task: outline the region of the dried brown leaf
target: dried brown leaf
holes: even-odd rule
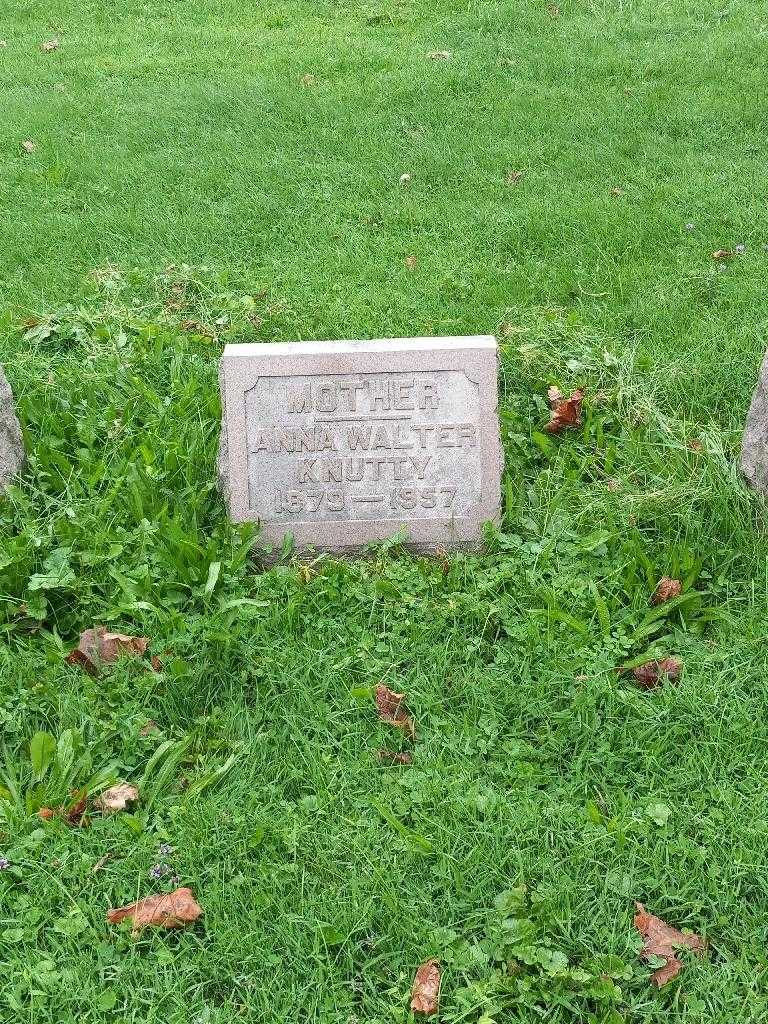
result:
[[[68,806],[62,808],[63,815],[68,823],[74,827],[85,827],[88,823],[87,813],[88,796],[87,792],[83,791],[71,794],[75,801]]]
[[[100,666],[114,664],[120,656],[142,656],[146,651],[150,641],[146,638],[129,636],[124,634],[110,632],[102,625],[82,632],[77,648],[66,657],[67,663],[83,667],[85,671],[94,676],[98,675]]]
[[[413,759],[412,755],[408,752],[397,752],[382,748],[376,751],[376,757],[382,764],[393,765],[399,765],[403,766],[412,764]]]
[[[70,803],[61,805],[57,808],[41,807],[37,812],[37,816],[43,820],[51,820],[57,817],[64,819],[67,823],[74,827],[86,827],[89,823],[87,816],[88,793],[82,789],[70,794]]]
[[[402,730],[409,739],[415,740],[416,736],[415,727],[404,701],[404,694],[399,694],[393,691],[383,684],[378,684],[375,690],[375,697],[379,719],[386,723],[394,725]]]
[[[547,11],[551,18],[555,18],[559,17],[561,13],[560,6],[553,4],[547,6]]]
[[[573,428],[581,425],[581,411],[585,392],[581,389],[575,390],[567,400],[557,386],[550,386],[547,396],[550,406],[550,420],[543,429],[550,433],[558,433],[567,428]]]
[[[438,1013],[441,978],[441,967],[439,961],[431,958],[419,966],[416,972],[413,982],[410,1005],[412,1012],[427,1015]]]
[[[111,814],[127,810],[130,805],[137,802],[139,798],[139,791],[136,786],[123,782],[104,790],[94,801],[94,807],[103,814]]]
[[[417,263],[417,258],[414,254],[410,254],[405,260],[405,264],[407,268],[412,271],[416,269]]]
[[[24,140],[21,144],[23,151],[27,154],[32,154],[36,148],[36,144],[31,140]]]
[[[438,50],[434,51],[429,51],[426,55],[429,59],[436,60],[447,60],[451,59],[452,55],[452,51],[442,50]]]
[[[58,38],[53,38],[43,42],[40,47],[41,51],[47,53],[52,52],[59,48],[60,42]]]
[[[679,974],[683,966],[682,962],[675,956],[675,948],[686,947],[698,955],[703,955],[706,945],[700,937],[694,934],[686,934],[667,924],[661,919],[647,912],[639,901],[636,905],[637,912],[633,923],[645,941],[639,955],[646,960],[656,956],[667,960],[664,965],[652,973],[650,980],[660,988]]]
[[[195,899],[191,889],[187,888],[179,888],[172,892],[153,895],[137,902],[120,908],[107,910],[107,922],[118,923],[126,919],[133,919],[133,935],[146,927],[181,928],[197,920],[204,912]]]
[[[506,179],[507,184],[516,184],[520,181],[524,174],[524,171],[520,170],[511,170],[507,172]]]
[[[660,605],[680,595],[682,590],[682,581],[665,576],[660,579],[655,590],[651,600],[653,605]]]
[[[646,689],[651,689],[661,685],[665,679],[674,681],[679,678],[682,668],[682,663],[679,659],[672,657],[667,657],[663,659],[653,659],[633,669],[633,675],[639,686]]]
[[[734,254],[731,250],[720,249],[712,252],[712,259],[718,261],[724,261],[732,258]]]

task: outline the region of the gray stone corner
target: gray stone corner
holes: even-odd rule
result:
[[[12,391],[2,368],[0,366],[0,492],[7,488],[21,469],[25,461],[25,452],[21,429],[16,413]]]
[[[768,496],[768,353],[765,354],[750,406],[743,436],[740,464],[741,470],[748,484],[762,494]]]

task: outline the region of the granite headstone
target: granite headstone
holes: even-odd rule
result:
[[[223,413],[219,460],[219,481],[234,522],[259,521],[263,539],[278,545],[289,532],[298,548],[351,553],[404,530],[410,547],[423,551],[479,548],[484,522],[499,517],[501,453],[497,412],[497,345],[492,336],[227,345],[219,368]]]

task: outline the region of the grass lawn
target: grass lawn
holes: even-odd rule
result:
[[[443,962],[442,1022],[493,1023],[763,1022],[768,1014],[767,572],[764,506],[742,486],[735,465],[741,429],[765,341],[768,256],[764,74],[768,3],[718,0],[399,0],[53,2],[7,4],[0,17],[0,224],[0,357],[20,404],[30,463],[0,507],[0,853],[11,865],[0,872],[0,1021],[34,1024],[223,1024],[234,1020],[368,1024],[405,1023],[414,968],[433,955]],[[223,341],[495,332],[502,343],[502,423],[506,462],[503,523],[483,556],[426,561],[387,547],[367,561],[299,563],[288,554],[266,572],[248,556],[258,537],[229,526],[213,484],[218,421],[217,363]],[[634,903],[706,938],[709,951],[658,992],[632,926]],[[178,884],[191,886],[206,913],[194,929],[132,936],[105,911]],[[78,828],[36,815],[99,775],[138,783],[141,806]],[[81,631],[97,623],[149,639],[162,671],[128,657],[96,678],[63,660]],[[410,747],[401,733],[377,721],[371,690],[380,680],[406,694],[419,731],[410,767],[382,767],[373,750]],[[587,388],[584,428],[555,438],[542,433],[547,385]],[[614,668],[668,654],[683,660],[681,680],[647,692]],[[42,730],[59,743],[55,766],[36,773],[29,741]],[[648,599],[663,574],[684,580],[682,599],[652,610]]]

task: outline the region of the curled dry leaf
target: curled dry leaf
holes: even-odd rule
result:
[[[552,386],[548,389],[547,395],[550,406],[550,422],[545,425],[544,429],[550,433],[558,433],[567,428],[577,427],[581,425],[581,410],[585,392],[581,389],[575,390],[569,398],[565,398],[559,388]]]
[[[654,605],[660,605],[680,595],[682,590],[682,581],[664,576],[658,583],[651,600]]]
[[[79,793],[73,794],[74,802],[68,807],[64,807],[64,816],[69,824],[75,827],[83,827],[89,823],[86,815],[88,800],[88,794],[84,790]]]
[[[559,17],[561,13],[560,7],[555,4],[551,4],[547,6],[547,11],[551,18],[555,18]]]
[[[149,642],[147,638],[130,636],[118,633],[108,632],[105,626],[99,626],[84,631],[80,637],[78,647],[69,654],[66,659],[67,663],[80,666],[91,675],[97,676],[101,665],[114,664],[121,655],[141,656],[146,652]]]
[[[509,184],[517,184],[525,173],[521,170],[510,170],[506,176],[506,182]]]
[[[412,254],[406,258],[405,262],[406,268],[412,271],[416,269],[417,263],[417,257]]]
[[[720,249],[712,252],[712,259],[718,261],[724,261],[730,259],[734,255],[732,251],[724,249]]]
[[[653,659],[633,669],[633,676],[640,687],[647,689],[651,689],[661,685],[665,678],[673,682],[679,678],[682,668],[682,663],[679,659],[672,657],[661,659]]]
[[[655,957],[661,957],[667,962],[651,974],[651,981],[660,988],[679,974],[683,966],[682,962],[675,956],[675,948],[686,947],[698,955],[704,955],[705,943],[700,937],[692,933],[686,934],[667,924],[661,919],[647,912],[639,901],[636,905],[637,912],[633,923],[645,941],[639,955],[646,960]]]
[[[104,790],[94,801],[94,806],[103,814],[111,814],[127,810],[129,806],[137,802],[139,798],[139,791],[136,786],[123,782]]]
[[[408,752],[396,752],[383,748],[376,751],[376,757],[382,764],[393,765],[410,765],[413,760],[412,755]]]
[[[394,725],[401,729],[409,739],[415,740],[416,736],[414,723],[404,702],[404,694],[396,693],[383,684],[378,684],[375,690],[375,697],[379,719],[383,722]]]
[[[197,920],[203,912],[190,888],[179,888],[172,892],[153,895],[137,902],[120,908],[107,910],[107,922],[118,923],[126,919],[132,919],[134,935],[146,927],[181,928]]]
[[[30,154],[34,152],[36,148],[36,144],[31,140],[24,140],[21,144],[22,149],[26,154]]]
[[[623,190],[617,186],[615,186],[610,189],[610,194],[615,197],[619,197],[623,195]]]
[[[89,823],[86,812],[87,812],[88,794],[84,791],[75,791],[70,796],[71,803],[63,804],[57,808],[41,807],[37,812],[37,816],[42,820],[51,820],[57,817],[63,818],[68,824],[74,827],[86,827]]]
[[[419,966],[416,972],[413,983],[410,1006],[413,1012],[428,1015],[438,1013],[441,978],[441,967],[439,961],[431,958]]]
[[[41,51],[47,53],[52,52],[59,48],[60,42],[58,38],[53,38],[43,42],[40,47]]]
[[[430,59],[435,60],[447,60],[451,59],[452,55],[452,51],[442,50],[435,51],[429,51],[426,56]]]

